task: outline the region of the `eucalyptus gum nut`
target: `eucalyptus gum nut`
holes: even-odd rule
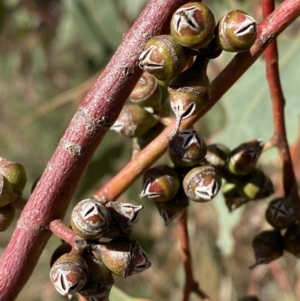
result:
[[[0,158],[0,172],[10,183],[13,189],[14,193],[18,194],[22,194],[27,181],[27,177],[26,172],[22,164],[17,163],[9,161],[3,158]]]
[[[209,104],[210,98],[210,85],[209,80],[206,73],[207,63],[208,65],[208,59],[198,56],[195,61],[191,68],[183,72],[171,81],[168,89],[170,96],[170,104],[173,111],[176,117],[178,123],[173,136],[175,135],[180,125],[181,121],[185,119],[194,115]]]
[[[107,243],[95,246],[95,250],[102,258],[103,262],[110,271],[115,274],[122,277],[126,277],[131,275],[137,273],[141,272],[149,268],[151,265],[146,254],[136,240],[132,240],[127,237],[120,238],[114,239]]]
[[[3,207],[0,207],[0,232],[7,230],[7,229],[11,224],[14,218],[15,212],[15,208],[9,204]]]
[[[270,202],[266,211],[266,219],[270,225],[271,224],[275,229],[284,229],[289,227],[293,225],[297,220],[298,212],[296,204],[286,197],[280,197],[282,198],[278,198],[274,199]]]
[[[225,51],[234,52],[238,52],[247,50],[251,48],[255,41],[257,33],[257,24],[255,20],[250,16],[246,13],[240,10],[235,10],[228,13],[221,18],[217,25],[216,30],[216,37],[218,45]]]
[[[262,152],[264,146],[264,142],[260,139],[255,139],[250,141],[243,143],[231,151],[228,159],[227,166],[228,170],[232,173],[238,175],[246,175],[253,171],[255,167]]]
[[[140,55],[139,60],[139,65],[141,69],[150,73],[155,76],[158,80],[166,81],[170,80],[181,72],[185,67],[188,60],[188,51],[177,42],[173,36],[167,35],[159,35],[151,38],[146,44],[144,50]]]
[[[222,144],[218,143],[214,144],[207,145],[207,152],[205,158],[208,162],[216,168],[217,168],[219,172],[223,175],[225,172],[227,159],[230,153],[230,149],[226,146]]]
[[[214,16],[210,9],[202,3],[196,2],[191,2],[182,6],[176,10],[172,17],[170,28],[171,28],[171,33],[177,41],[181,44],[186,47],[193,48],[202,48],[209,44],[213,38],[216,24]]]
[[[117,238],[121,236],[128,236],[131,232],[134,225],[138,222],[139,218],[140,212],[143,208],[142,204],[137,206],[129,203],[110,202],[105,205],[108,209],[111,216],[112,220],[107,229],[102,236],[109,238]]]
[[[249,202],[250,201],[240,196],[236,188],[236,185],[233,183],[229,183],[227,182],[223,184],[222,189],[222,193],[224,197],[226,205],[229,211],[229,212],[233,212],[235,210],[239,208],[245,204]]]
[[[62,242],[54,251],[51,257],[50,262],[50,267],[52,267],[52,266],[57,259],[63,255],[70,252],[72,250],[72,246],[69,244],[65,242]]]
[[[175,169],[165,164],[160,164],[149,169],[144,173],[143,178],[143,182],[142,191],[139,198],[146,198],[152,200],[156,202],[166,202],[172,199],[178,191],[180,186],[180,180],[178,175]]]
[[[204,158],[206,154],[207,149],[206,145],[204,141],[199,133],[192,129],[187,129],[179,132],[169,141],[168,150],[169,156],[174,165],[180,167],[193,167],[199,164]]]
[[[71,225],[74,232],[79,236],[85,239],[96,239],[102,237],[111,222],[111,217],[107,208],[100,202],[94,199],[85,199],[77,204],[74,208],[71,215]]]
[[[155,112],[159,112],[163,110],[162,97],[163,97],[161,89],[159,84],[154,76],[147,72],[144,72],[138,82],[129,96],[129,99],[135,104],[139,105],[143,107],[152,107]]]
[[[115,131],[128,138],[140,137],[144,134],[155,125],[157,121],[154,116],[147,111],[143,108],[136,105],[125,105],[122,110],[116,121],[110,129]]]
[[[14,201],[14,193],[12,187],[10,183],[6,178],[7,177],[3,176],[0,172],[0,207],[6,206]]]
[[[185,193],[190,200],[197,202],[205,202],[209,201],[215,197],[219,191],[222,184],[222,180],[217,170],[213,166],[209,165],[204,165],[199,167],[195,167],[186,174],[183,181],[183,186]]]
[[[240,195],[246,199],[251,200],[255,200],[268,197],[269,196],[273,193],[274,193],[274,189],[273,184],[269,178],[260,170],[259,169],[255,169],[249,174],[245,176],[241,176],[237,179],[236,186],[237,190]]]
[[[71,297],[76,293],[86,284],[88,276],[88,266],[86,262],[79,253],[75,253],[71,252],[63,255],[56,260],[52,266],[50,270],[50,281],[54,284],[55,288],[61,295]]]
[[[284,235],[284,244],[285,250],[292,254],[298,258],[300,258],[300,226],[299,224],[295,224],[293,225],[287,229]]]
[[[172,220],[174,220],[179,214],[185,210],[186,210],[189,205],[189,200],[184,191],[181,187],[176,195],[169,201],[167,202],[155,202],[155,204],[159,212],[160,216],[164,219],[165,225],[166,226],[168,226]]]
[[[88,253],[83,256],[88,265],[89,273],[85,286],[81,289],[80,289],[79,293],[83,296],[89,301],[103,301],[108,300],[108,297],[113,284],[114,284],[114,280],[111,272],[105,265],[101,257],[95,258],[92,253]]]
[[[261,264],[266,264],[271,262],[279,258],[283,255],[284,247],[284,240],[282,236],[279,231],[273,230],[267,230],[261,232],[255,236],[252,242],[252,246],[255,256],[255,263],[249,268],[253,268]]]

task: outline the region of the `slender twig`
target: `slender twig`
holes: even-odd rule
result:
[[[185,282],[183,294],[183,301],[188,301],[190,294],[194,292],[194,293],[198,295],[202,300],[209,301],[210,299],[206,294],[206,293],[201,290],[198,282],[194,280],[192,268],[192,259],[190,251],[189,238],[187,223],[187,211],[183,211],[177,220],[178,222],[178,232],[179,240],[181,245],[182,257],[182,261],[184,266],[185,276]]]
[[[277,36],[281,32],[293,21],[300,15],[300,2],[296,0],[286,0],[266,19],[258,26],[258,35],[256,41],[250,50],[237,54],[234,58],[211,83],[211,98],[210,105],[203,109],[196,115],[184,121],[181,126],[181,129],[188,128],[213,107],[218,101],[242,75],[255,61],[263,52],[266,48]],[[116,176],[109,181],[95,193],[94,197],[106,202],[114,201],[148,168],[163,154],[167,147],[168,143],[168,137],[171,133],[175,125],[175,122],[167,128],[141,152],[135,156],[135,160],[130,161]]]
[[[52,220],[63,218],[75,189],[79,181],[99,144],[109,128],[114,122],[119,114],[126,100],[142,73],[137,64],[139,56],[149,38],[155,35],[167,33],[172,13],[181,5],[187,2],[186,0],[151,0],[141,14],[131,29],[124,36],[121,44],[108,65],[90,91],[84,99],[61,140],[59,145],[21,214],[18,224],[0,261],[0,301],[14,300],[29,278],[47,242],[51,235],[50,231],[46,230]]]
[[[283,186],[286,197],[293,193],[292,199],[297,205],[300,210],[300,201],[296,186],[297,183],[293,167],[293,164],[290,152],[287,138],[285,118],[284,114],[285,100],[281,84],[278,61],[278,52],[277,41],[275,40],[265,49],[266,72],[272,104],[273,112],[274,133],[273,140],[277,147],[282,161],[283,175]],[[262,0],[262,7],[263,17],[266,18],[272,13],[275,7],[274,0]]]
[[[83,239],[76,235],[73,230],[72,231],[69,227],[65,226],[61,220],[54,220],[50,223],[49,228],[53,234],[54,234],[66,242],[70,244],[73,248],[78,249],[82,249],[86,247],[87,246],[87,242]]]

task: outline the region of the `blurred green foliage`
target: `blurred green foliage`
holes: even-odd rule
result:
[[[25,165],[29,178],[24,197],[29,197],[31,185],[41,175],[85,93],[87,84],[82,89],[80,85],[104,67],[122,40],[122,36],[130,27],[147,2],[146,0],[46,0],[2,0],[0,6],[0,155]],[[264,215],[265,201],[250,205],[232,214],[228,213],[221,195],[215,201],[205,204],[191,204],[189,224],[193,255],[195,276],[201,282],[201,287],[211,295],[213,300],[230,301],[246,293],[250,274],[247,267],[254,261],[250,246],[252,237],[264,226]],[[266,140],[272,136],[272,113],[265,73],[264,61],[261,57],[210,112],[200,120],[196,126],[208,142],[221,142],[232,148],[249,139],[261,137]],[[140,221],[133,234],[150,255],[152,266],[150,270],[126,279],[118,279],[110,300],[131,300],[135,297],[149,298],[153,300],[180,300],[184,277],[180,261],[180,249],[178,245],[175,222],[166,229],[153,204],[142,202],[145,208]],[[110,131],[102,142],[75,193],[73,204],[84,198],[91,196],[95,190],[112,177],[131,159],[131,142]],[[287,102],[286,107],[287,127],[289,142],[295,143],[298,133],[300,108],[298,98],[299,79],[297,65],[300,60],[299,43],[299,22],[297,21],[279,38],[282,82]],[[49,259],[59,240],[53,236],[44,252],[32,277],[17,300],[65,300],[55,292],[48,278]],[[218,19],[227,11],[237,8],[245,10],[260,20],[260,1],[240,0],[212,1],[207,1]],[[269,273],[261,277],[261,290],[262,300],[296,300],[292,294],[287,297]],[[276,151],[264,153],[262,162],[275,180],[280,176],[277,166],[278,158]],[[212,80],[233,56],[233,54],[224,54],[209,64],[209,75]],[[299,270],[293,258],[286,256],[281,261],[293,283]],[[137,181],[119,201],[131,200],[142,203],[138,198],[141,181]],[[1,235],[0,252],[4,249],[14,227]],[[55,109],[50,106],[58,95],[60,100]],[[65,96],[64,91],[74,88],[75,93]],[[169,162],[165,155],[160,162]],[[41,107],[45,108],[42,114],[38,113]]]

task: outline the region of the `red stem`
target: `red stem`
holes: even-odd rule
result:
[[[0,261],[0,301],[14,300],[30,276],[52,232],[44,230],[52,220],[62,218],[65,213],[75,189],[94,152],[109,128],[115,121],[123,105],[142,72],[137,65],[138,58],[147,40],[151,37],[168,31],[171,15],[178,7],[186,2],[185,0],[151,0],[131,29],[124,37],[123,41],[110,62],[81,104],[65,133],[60,143],[24,209],[11,239]]]
[[[210,301],[209,297],[201,290],[198,283],[194,280],[192,268],[192,259],[190,251],[189,237],[187,223],[187,212],[186,210],[178,217],[178,234],[181,245],[182,255],[182,261],[184,266],[185,276],[185,284],[184,288],[183,301],[188,301],[191,293],[194,292],[203,300]]]
[[[300,15],[300,2],[296,0],[286,0],[266,19],[258,26],[258,33],[257,40],[249,51],[238,53],[234,58],[211,83],[211,101],[209,105],[194,116],[182,122],[181,129],[188,128],[214,106],[217,102],[254,62],[262,54],[265,49],[277,36],[282,31]],[[118,174],[103,186],[95,193],[94,197],[100,199],[105,202],[114,201],[147,169],[165,152],[168,144],[168,137],[171,133],[175,125],[175,122],[167,128],[141,152],[135,156],[134,160],[130,161]]]
[[[282,161],[283,169],[283,184],[285,195],[288,196],[293,192],[296,186],[296,178],[293,167],[293,164],[290,152],[287,138],[285,118],[284,114],[285,100],[282,88],[280,77],[278,61],[278,52],[277,41],[275,40],[265,49],[266,71],[267,79],[272,102],[273,114],[274,132],[273,139],[278,149]],[[272,13],[275,7],[274,0],[262,0],[262,7],[263,17],[266,18]],[[293,199],[300,210],[300,200],[297,193],[293,194]]]

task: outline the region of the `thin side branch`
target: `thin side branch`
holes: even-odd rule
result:
[[[283,185],[285,196],[290,196],[293,192],[293,196],[292,198],[300,210],[300,201],[296,187],[297,183],[287,138],[285,116],[284,117],[285,100],[281,84],[278,60],[278,51],[277,42],[275,39],[265,50],[266,71],[268,84],[271,97],[273,112],[274,134],[272,139],[277,147],[281,158],[283,171]],[[266,18],[272,13],[275,7],[274,4],[274,0],[263,0],[262,5],[263,17]]]
[[[192,268],[192,259],[190,251],[189,237],[187,223],[187,211],[184,211],[177,220],[178,222],[178,234],[182,252],[182,261],[184,266],[185,276],[185,281],[184,290],[182,301],[188,301],[191,293],[197,294],[201,299],[206,301],[210,301],[209,297],[201,290],[198,282],[194,280]]]
[[[214,106],[218,101],[256,60],[263,52],[266,48],[278,35],[281,32],[299,16],[300,12],[300,2],[296,0],[286,0],[266,19],[258,26],[258,36],[256,41],[250,50],[237,54],[234,58],[214,80],[211,84],[211,101],[209,106],[202,110],[196,115],[184,121],[181,126],[181,130],[187,128],[193,124]],[[154,140],[144,149],[140,153],[135,156],[135,160],[130,161],[119,173],[96,192],[94,197],[100,199],[105,202],[114,201],[147,169],[165,152],[168,144],[168,137],[171,133],[175,125],[175,122],[167,128]]]

